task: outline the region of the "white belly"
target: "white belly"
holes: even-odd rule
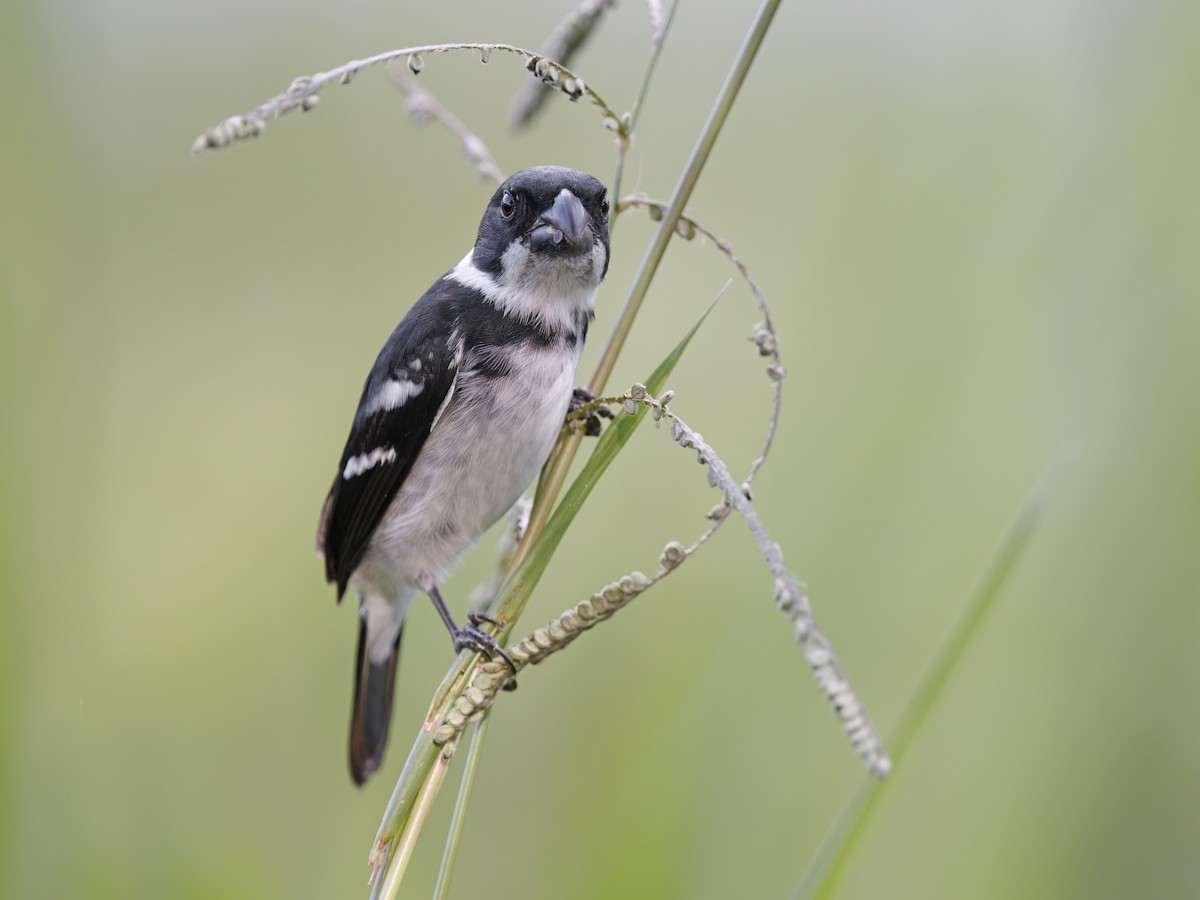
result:
[[[507,511],[535,479],[562,427],[574,384],[579,355],[522,345],[520,362],[510,374],[492,380],[473,371],[471,354],[467,354],[451,400],[372,539],[363,569],[387,571],[391,579],[407,581],[424,590],[438,583],[464,551]]]

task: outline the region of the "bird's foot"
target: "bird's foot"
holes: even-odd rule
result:
[[[613,419],[613,412],[605,405],[600,405],[590,415],[581,420],[584,435],[595,437],[601,434],[602,427],[601,418]],[[596,400],[596,395],[586,387],[581,386],[574,389],[568,411],[568,421],[571,421],[571,416],[584,406]]]
[[[512,659],[491,634],[483,631],[479,626],[485,622],[497,628],[501,627],[501,623],[486,614],[471,611],[468,615],[468,624],[457,629],[453,634],[454,648],[457,653],[466,648],[482,654],[490,660],[498,656],[505,661],[515,676],[517,669]],[[503,689],[509,691],[515,690],[517,685],[515,678],[509,678]]]

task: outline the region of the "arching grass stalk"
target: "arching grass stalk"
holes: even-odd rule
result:
[[[606,127],[624,137],[624,125],[612,107],[580,77],[564,66],[526,49],[503,43],[459,43],[421,45],[392,50],[346,63],[333,69],[294,79],[288,89],[245,113],[233,116],[208,129],[193,142],[192,153],[198,155],[263,134],[270,120],[280,118],[298,109],[305,112],[315,109],[320,99],[320,91],[331,82],[348,85],[361,69],[403,58],[414,75],[424,69],[424,55],[465,51],[478,52],[481,62],[487,63],[494,52],[517,55],[525,60],[526,68],[545,84],[553,86],[575,100],[585,97],[601,112]]]
[[[968,598],[954,627],[936,654],[898,722],[894,736],[889,743],[893,761],[901,770],[910,748],[940,699],[954,669],[961,661],[1003,588],[1046,510],[1050,499],[1061,481],[1070,452],[1064,447],[1045,466],[999,542]],[[861,848],[891,783],[866,780],[843,809],[810,862],[794,895],[794,900],[837,897],[849,873],[851,863]]]

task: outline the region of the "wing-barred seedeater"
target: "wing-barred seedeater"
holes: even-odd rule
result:
[[[366,380],[334,482],[321,513],[317,542],[329,582],[336,583],[339,602],[349,586],[359,595],[360,621],[349,754],[352,779],[361,785],[380,765],[387,739],[401,634],[408,606],[419,591],[430,596],[451,633],[456,652],[464,647],[503,653],[473,616],[462,628],[455,624],[437,586],[468,548],[520,498],[546,460],[572,403],[576,372],[598,289],[609,264],[609,200],[603,183],[591,176],[568,168],[545,166],[523,169],[504,182],[488,202],[472,250],[415,303],[386,342]]]

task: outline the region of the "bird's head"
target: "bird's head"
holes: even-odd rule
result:
[[[493,195],[482,219],[472,257],[474,267],[491,276],[499,286],[512,290],[525,290],[544,295],[560,295],[594,291],[607,272],[609,253],[609,202],[607,190],[600,180],[579,171],[557,166],[542,166],[523,169],[506,180]]]

